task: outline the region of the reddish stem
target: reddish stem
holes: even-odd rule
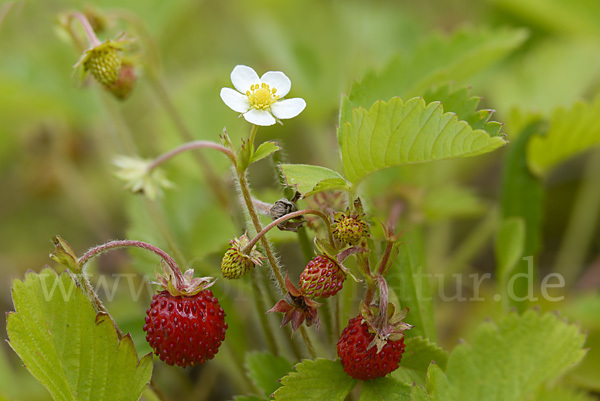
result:
[[[331,230],[331,225],[326,215],[318,210],[307,209],[294,212],[287,214],[275,220],[263,228],[248,244],[243,251],[245,253],[249,253],[260,238],[273,228],[279,224],[285,221],[307,214],[312,214],[321,217],[326,224],[328,229],[329,239],[330,243],[333,243],[332,231]]]
[[[184,283],[184,277],[175,261],[165,252],[159,248],[151,244],[145,242],[132,240],[116,240],[98,246],[91,249],[82,256],[78,261],[79,265],[83,268],[91,259],[103,253],[116,249],[130,247],[134,247],[148,250],[158,255],[168,266],[172,272],[176,281],[175,285]]]
[[[75,13],[70,14],[75,18],[81,23],[83,27],[89,42],[90,42],[91,47],[95,47],[100,46],[101,42],[96,35],[92,27],[86,17],[82,14],[78,12],[73,12]]]
[[[150,165],[148,169],[151,170],[155,168],[164,162],[182,152],[195,149],[204,148],[208,148],[217,150],[221,152],[227,156],[232,162],[234,166],[237,164],[236,160],[236,156],[233,151],[223,146],[216,143],[209,141],[205,141],[199,140],[186,143],[172,150],[161,155],[154,160]]]

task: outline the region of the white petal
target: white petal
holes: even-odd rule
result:
[[[292,118],[296,116],[302,112],[306,106],[306,102],[301,98],[293,98],[291,99],[286,99],[278,101],[271,105],[271,111],[276,119],[287,119]]]
[[[233,70],[231,74],[231,80],[235,88],[240,92],[244,94],[250,89],[251,85],[256,84],[260,84],[260,80],[256,72],[250,67],[242,65],[237,65]]]
[[[252,109],[243,115],[246,120],[251,123],[256,125],[263,126],[269,126],[275,124],[276,122],[275,118],[266,110]]]
[[[247,112],[250,108],[250,103],[247,96],[240,93],[230,88],[222,88],[220,94],[221,97],[225,104],[236,112],[243,113]]]
[[[276,88],[277,90],[276,94],[280,97],[286,96],[289,92],[291,88],[291,82],[289,78],[282,72],[278,71],[269,71],[262,75],[263,76],[259,79],[263,82],[267,84],[272,88]]]

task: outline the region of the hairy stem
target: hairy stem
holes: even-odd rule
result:
[[[97,37],[94,31],[86,17],[82,14],[78,12],[75,12],[70,15],[79,21],[83,27],[87,38],[92,48],[100,45],[101,43]]]
[[[240,189],[247,210],[255,230],[258,234],[263,230],[253,203],[245,171],[239,172],[241,171],[236,170]],[[265,236],[261,234],[260,240],[272,271],[276,279],[279,292],[282,292],[285,287],[285,281],[283,277],[279,263],[274,254],[269,242]],[[310,339],[303,325],[300,329],[303,339],[311,356],[316,357],[315,351]]]
[[[250,279],[252,288],[254,301],[257,312],[259,318],[259,322],[262,328],[266,338],[267,345],[269,348],[270,352],[277,356],[280,355],[274,336],[268,325],[267,315],[263,311],[267,310],[267,309],[263,301],[262,293],[255,276],[251,275]]]
[[[244,250],[244,253],[249,253],[259,239],[261,239],[266,233],[279,224],[283,222],[303,215],[310,214],[316,215],[322,218],[326,225],[328,230],[329,238],[330,243],[333,243],[333,239],[331,225],[326,215],[320,211],[311,209],[307,209],[289,213],[275,220],[266,226],[261,230],[258,233],[247,245]]]
[[[186,142],[194,142],[195,138],[185,124],[178,111],[172,102],[164,83],[161,79],[150,73],[149,78],[151,85],[157,96],[157,97],[175,126],[181,138]],[[211,189],[217,199],[219,204],[222,205],[225,210],[229,210],[229,198],[223,184],[206,158],[201,154],[195,152],[195,157],[200,166]]]
[[[261,233],[263,229],[259,220],[258,215],[254,206],[251,195],[245,172],[238,172],[238,179],[243,198],[245,204],[253,225],[257,233]],[[269,264],[278,284],[278,288],[281,292],[285,287],[285,282],[278,262],[274,255],[271,247],[267,239],[263,234],[259,238],[266,254]]]
[[[173,157],[181,153],[189,150],[205,148],[203,149],[214,149],[219,151],[226,155],[232,162],[235,167],[236,163],[236,155],[229,149],[225,147],[214,142],[210,141],[197,140],[183,144],[159,156],[149,165],[148,170],[152,170]]]
[[[177,282],[183,284],[184,280],[183,274],[174,260],[165,252],[159,248],[151,244],[145,242],[133,240],[116,240],[94,247],[87,252],[77,261],[82,268],[92,259],[101,254],[112,250],[121,248],[134,247],[148,250],[159,256],[165,262],[172,272],[174,277]]]

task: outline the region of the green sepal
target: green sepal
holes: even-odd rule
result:
[[[256,162],[263,159],[280,150],[281,150],[281,147],[277,145],[277,143],[270,141],[268,141],[263,143],[257,148],[253,154],[250,159],[249,164]]]
[[[50,254],[51,259],[66,267],[75,274],[79,274],[81,271],[81,267],[78,261],[78,258],[69,243],[57,235],[52,240],[55,247],[55,252]]]

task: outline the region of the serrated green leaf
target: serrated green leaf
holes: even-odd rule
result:
[[[398,381],[390,377],[384,377],[373,380],[364,381],[359,401],[411,401],[411,390],[412,386],[406,384]]]
[[[525,224],[523,219],[519,217],[512,217],[504,220],[500,225],[496,236],[495,247],[497,266],[496,270],[500,288],[505,292],[502,296],[503,300],[509,300],[506,292],[508,280],[510,275],[517,264],[522,257],[525,243]]]
[[[469,87],[463,87],[455,90],[451,84],[447,84],[436,88],[429,89],[422,98],[428,103],[435,101],[441,102],[445,111],[455,113],[459,119],[467,122],[474,129],[481,129],[487,132],[492,136],[498,136],[502,127],[501,123],[489,120],[494,111],[487,109],[477,110],[481,97],[475,96],[471,96]]]
[[[585,352],[582,348],[585,338],[576,325],[566,323],[553,313],[543,314],[534,311],[527,311],[522,316],[512,312],[497,324],[487,322],[480,325],[477,329],[472,340],[458,345],[450,355],[446,372],[451,388],[452,398],[463,401],[492,400],[507,400],[516,401],[529,399],[542,384],[556,379],[584,357]]]
[[[427,371],[427,382],[425,388],[421,386],[414,386],[412,390],[412,397],[413,401],[451,401],[448,381],[442,369],[436,363],[431,363]]]
[[[340,362],[319,358],[315,360],[305,360],[295,366],[296,372],[291,372],[281,380],[282,386],[273,394],[274,400],[281,401],[314,400],[343,401],[356,384],[357,380],[351,377],[345,373]]]
[[[250,377],[257,386],[263,391],[265,396],[270,396],[280,385],[278,380],[293,368],[293,364],[283,357],[274,355],[267,352],[254,352],[246,354],[245,362],[246,368]]]
[[[403,237],[404,242],[398,246],[398,254],[386,276],[388,285],[398,298],[402,308],[409,307],[409,312],[405,321],[415,326],[404,333],[407,338],[420,336],[435,341],[436,337],[433,309],[433,299],[431,295],[430,283],[425,274],[425,255],[423,233],[421,228],[417,227]]]
[[[250,160],[250,164],[258,161],[273,154],[281,149],[281,147],[277,145],[277,143],[271,141],[267,141],[262,143],[255,151]]]
[[[527,157],[528,165],[532,172],[538,176],[545,176],[555,167],[564,161],[600,144],[600,107],[600,98],[593,103],[577,102],[569,109],[561,108],[555,110],[550,119],[549,128],[545,135],[536,135],[531,138],[527,147]]]
[[[340,127],[346,122],[350,122],[352,109],[359,107],[368,107],[378,100],[388,100],[395,96],[406,98],[422,95],[431,85],[440,85],[449,81],[459,82],[489,67],[519,46],[526,39],[527,34],[524,30],[508,29],[498,29],[494,30],[461,30],[448,37],[433,34],[410,55],[406,57],[396,57],[378,74],[371,72],[360,82],[353,85],[349,96],[343,100],[340,117]]]
[[[90,302],[68,274],[64,273],[59,276],[51,269],[47,268],[38,274],[28,272],[24,281],[14,280],[12,293],[16,312],[9,314],[7,324],[10,345],[21,358],[27,368],[49,391],[55,400],[121,400],[126,401],[139,399],[151,376],[152,370],[152,361],[150,353],[139,360],[130,336],[126,335],[119,341],[114,325],[108,315],[96,314]]]
[[[326,190],[339,189],[348,190],[349,186],[345,179],[338,173],[325,167],[302,164],[281,164],[279,166],[285,179],[286,185],[296,188],[296,190],[305,196]]]
[[[587,336],[585,346],[588,350],[588,352],[581,363],[569,374],[569,378],[580,386],[595,392],[600,392],[600,331],[590,331]]]
[[[405,351],[398,369],[391,373],[391,377],[403,383],[411,385],[415,383],[425,386],[426,381],[426,376],[430,364],[433,360],[444,370],[447,364],[448,354],[444,350],[429,340],[421,337],[412,337],[410,338],[405,338]]]
[[[454,113],[445,113],[439,101],[428,104],[421,98],[414,98],[404,102],[398,98],[393,98],[388,102],[378,101],[368,110],[361,108],[352,110],[352,122],[346,122],[341,129],[341,149],[344,171],[349,181],[356,183],[375,171],[403,164],[415,163],[459,157],[475,156],[492,151],[506,144],[503,138],[496,136],[491,136],[483,130],[473,130],[465,121],[459,121]]]

